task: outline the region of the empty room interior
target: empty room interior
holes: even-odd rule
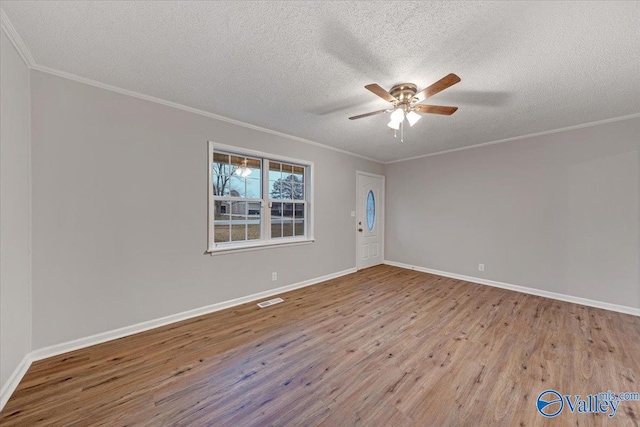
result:
[[[640,426],[640,2],[572,2],[73,1],[2,1],[0,120],[0,426]]]

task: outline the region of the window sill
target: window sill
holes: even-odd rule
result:
[[[279,242],[274,242],[254,244],[233,246],[232,245],[213,248],[208,249],[205,253],[211,255],[211,256],[259,250],[281,247],[293,246],[310,244],[316,241],[313,239],[305,239],[303,240],[290,240]]]

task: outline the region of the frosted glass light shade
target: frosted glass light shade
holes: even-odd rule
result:
[[[401,123],[404,119],[404,112],[403,110],[398,108],[391,114],[390,119],[392,121],[397,123]]]
[[[413,111],[410,111],[406,116],[410,126],[412,126],[420,120],[421,116],[421,115]]]

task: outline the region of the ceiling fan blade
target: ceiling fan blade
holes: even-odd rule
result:
[[[381,110],[364,114],[359,115],[351,117],[349,117],[349,120],[354,120],[370,116],[387,112],[389,110],[385,109],[383,110]]]
[[[459,77],[455,74],[451,73],[441,79],[423,90],[417,94],[416,93],[417,102],[420,102],[432,96],[453,85],[461,81]]]
[[[399,101],[394,97],[387,91],[380,86],[376,84],[370,84],[365,86],[366,90],[367,89],[378,96],[391,103],[395,103]]]
[[[425,113],[445,115],[452,115],[459,107],[442,106],[428,105],[417,105],[412,108],[416,111],[420,113]]]

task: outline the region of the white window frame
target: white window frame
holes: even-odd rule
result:
[[[314,173],[313,162],[227,145],[208,141],[208,163],[207,161],[208,175],[208,244],[206,253],[213,255],[217,254],[230,253],[294,245],[306,244],[314,242]],[[261,240],[256,240],[215,243],[214,215],[216,198],[213,194],[213,185],[212,164],[214,151],[219,151],[239,156],[256,157],[262,160],[261,172],[262,186],[261,211]],[[270,203],[275,200],[270,198],[269,177],[269,160],[276,162],[292,164],[305,168],[304,194],[305,212],[305,236],[282,237],[272,239],[270,235],[271,231],[271,214]],[[284,200],[276,200],[283,203],[300,202],[300,200]]]

